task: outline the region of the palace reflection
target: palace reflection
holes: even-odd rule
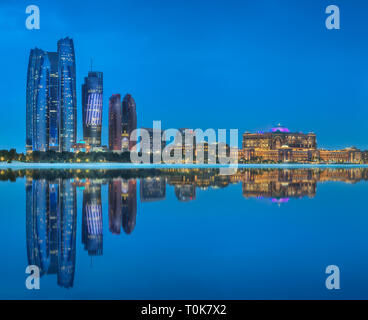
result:
[[[102,198],[103,190],[107,190],[107,207],[108,229],[110,233],[116,235],[132,233],[136,227],[137,209],[137,183],[139,188],[139,198],[142,205],[152,202],[165,200],[167,196],[167,186],[171,187],[171,194],[180,202],[195,201],[205,190],[223,188],[233,184],[240,184],[242,196],[247,199],[266,199],[279,205],[287,205],[288,200],[306,197],[312,198],[316,195],[318,183],[328,181],[341,181],[347,183],[355,183],[362,180],[368,180],[368,169],[359,168],[347,169],[309,169],[304,168],[287,170],[281,169],[254,169],[238,170],[234,175],[219,175],[218,169],[162,170],[158,172],[139,172],[135,174],[119,171],[74,171],[51,173],[46,170],[8,173],[12,181],[23,174],[26,178],[26,232],[28,265],[37,265],[40,269],[41,276],[53,274],[57,276],[57,282],[59,286],[67,288],[73,287],[76,260],[77,218],[77,195],[81,194],[83,198],[81,213],[81,241],[86,254],[93,256],[103,256],[104,211]],[[0,178],[5,179],[5,173],[1,172]]]

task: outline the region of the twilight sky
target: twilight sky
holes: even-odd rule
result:
[[[47,51],[56,51],[57,39],[68,36],[74,39],[76,53],[77,71],[78,135],[82,140],[81,109],[81,85],[90,68],[90,61],[93,57],[93,68],[104,73],[103,145],[108,141],[108,100],[112,93],[132,94],[137,104],[138,127],[150,127],[153,120],[161,120],[164,128],[239,128],[239,138],[243,132],[267,129],[280,122],[294,131],[316,132],[319,147],[336,148],[354,145],[368,150],[368,2],[363,0],[289,0],[244,0],[240,1],[226,0],[144,0],[90,0],[86,1],[66,0],[0,0],[1,69],[0,104],[0,149],[16,147],[18,151],[24,151],[25,137],[26,80],[29,51],[36,46]],[[25,7],[32,4],[38,5],[41,12],[41,29],[29,31],[25,26]],[[327,30],[325,26],[325,8],[331,4],[339,5],[341,18],[341,30]]]

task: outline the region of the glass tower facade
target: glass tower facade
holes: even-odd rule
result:
[[[27,81],[26,104],[26,151],[32,151],[33,147],[33,118],[36,107],[37,95],[37,90],[40,74],[40,67],[42,58],[44,54],[42,50],[35,48],[30,51],[27,76]]]
[[[76,70],[74,44],[73,40],[67,37],[58,41],[58,88],[59,118],[59,142],[61,151],[70,151],[71,147],[76,142],[77,128],[77,110],[76,87]]]
[[[122,148],[122,111],[121,98],[120,94],[115,94],[110,97],[109,102],[109,149],[113,151],[120,151]]]
[[[84,141],[91,146],[101,146],[102,113],[103,107],[103,72],[93,72],[91,71],[85,79],[85,81],[82,87],[82,95],[83,129],[83,133]]]
[[[48,52],[47,55],[50,63],[49,80],[49,101],[48,105],[49,115],[49,149],[57,151],[59,150],[59,117],[58,94],[58,52]]]
[[[137,123],[136,104],[133,98],[129,93],[124,98],[122,104],[122,141],[123,147],[122,145],[123,150],[131,150],[135,147],[136,143],[130,139],[131,134],[133,130],[137,129]]]
[[[58,127],[55,118],[58,112],[57,99],[57,80],[58,76],[57,67],[58,69],[57,53],[46,52],[38,48],[31,50],[29,59],[27,79],[26,108],[26,151],[47,151],[51,145],[57,145]]]
[[[33,138],[32,149],[35,151],[48,151],[49,139],[49,115],[48,111],[49,93],[49,84],[50,66],[50,62],[46,53],[45,52],[42,56],[40,64],[40,69],[37,86],[36,87],[36,102],[34,111],[33,116]]]

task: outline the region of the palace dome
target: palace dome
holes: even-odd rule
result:
[[[279,123],[278,125],[270,129],[270,132],[277,133],[275,132],[280,132],[287,133],[291,131],[286,127],[283,126]]]

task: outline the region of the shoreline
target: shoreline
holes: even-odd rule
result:
[[[239,164],[235,165],[221,164],[141,164],[104,162],[106,163],[34,163],[12,162],[13,163],[0,162],[0,169],[79,169],[132,169],[130,170],[139,169],[205,169],[228,168],[240,168],[238,169],[247,168],[283,168],[287,169],[300,168],[368,168],[368,164],[296,164],[298,163],[290,164],[283,163],[281,164]]]

